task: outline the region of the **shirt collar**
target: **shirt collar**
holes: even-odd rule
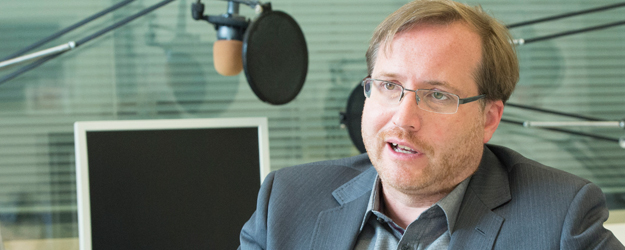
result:
[[[442,208],[445,213],[447,220],[448,224],[448,228],[450,235],[453,233],[455,222],[457,218],[459,209],[462,202],[463,198],[471,177],[468,177],[458,185],[449,194],[439,201],[436,204]]]
[[[471,177],[470,176],[458,185],[446,196],[432,206],[439,206],[444,212],[446,216],[449,233],[453,234],[454,225],[458,215],[458,212]],[[376,173],[376,177],[372,187],[372,190],[368,205],[360,227],[360,232],[366,224],[368,219],[373,213],[373,211],[380,211],[381,202],[380,198],[381,186],[381,181],[378,175]]]
[[[380,186],[381,182],[378,174],[377,176],[377,173],[372,187],[372,190],[366,211],[360,227],[361,232],[367,222],[368,219],[374,211],[379,211],[380,209],[380,200],[379,202],[380,197],[379,193],[381,190]]]

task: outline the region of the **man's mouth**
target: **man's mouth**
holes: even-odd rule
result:
[[[393,143],[389,143],[391,147],[395,152],[407,154],[416,154],[417,152],[410,148],[405,146],[400,145]]]

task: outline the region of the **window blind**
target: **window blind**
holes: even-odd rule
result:
[[[272,170],[302,163],[358,155],[346,131],[339,126],[339,112],[345,110],[349,94],[366,74],[365,53],[373,30],[385,17],[408,1],[404,0],[364,0],[320,1],[280,0],[272,1],[273,9],[287,12],[299,23],[307,40],[310,60],[307,80],[298,97],[286,105],[274,106],[260,102],[249,87],[243,74],[233,77],[219,76],[213,68],[212,47],[216,35],[212,24],[194,21],[189,15],[191,0],[178,0],[152,13],[57,58],[0,86],[0,202],[0,222],[5,240],[65,237],[75,237],[77,233],[73,132],[73,122],[87,120],[174,119],[220,117],[243,117],[266,116],[269,120]],[[521,68],[521,80],[509,102],[618,121],[625,116],[625,43],[625,26],[606,29],[517,47]],[[625,150],[616,144],[589,138],[502,123],[491,142],[510,147],[535,160],[591,180],[599,185],[607,195],[611,209],[623,208]],[[0,3],[0,58],[120,1],[36,0],[28,1],[4,0]],[[617,1],[592,2],[579,0],[519,1],[466,1],[478,4],[506,24],[609,4]],[[513,29],[514,38],[529,38],[621,20],[625,8]],[[81,38],[157,2],[138,1],[45,45],[41,49]],[[515,120],[573,120],[568,118],[507,107],[503,117]],[[576,130],[618,138],[625,134],[622,129],[580,128]],[[226,3],[218,1],[205,1],[207,14],[215,15],[226,12]],[[254,11],[242,5],[240,14],[252,17]],[[18,68],[0,71],[0,77]]]

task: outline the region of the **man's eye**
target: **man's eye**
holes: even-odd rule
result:
[[[395,84],[389,83],[384,83],[384,85],[385,89],[390,90],[394,90],[397,86]]]
[[[446,100],[448,98],[444,93],[440,92],[434,92],[430,95],[432,95],[432,97],[438,100]]]

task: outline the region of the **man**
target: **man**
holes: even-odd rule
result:
[[[369,76],[362,81],[366,97],[362,120],[362,133],[368,154],[346,159],[315,163],[283,169],[270,174],[264,182],[258,197],[257,210],[241,231],[241,249],[625,249],[617,239],[602,226],[608,215],[604,196],[597,186],[585,180],[527,159],[510,149],[486,144],[495,132],[503,113],[504,103],[511,94],[518,79],[518,64],[510,37],[505,27],[479,9],[444,0],[419,0],[407,4],[387,18],[375,31],[367,55]]]

